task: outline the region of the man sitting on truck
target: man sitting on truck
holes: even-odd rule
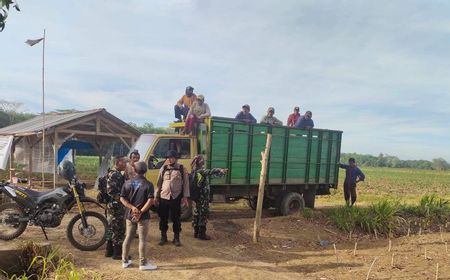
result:
[[[349,158],[348,165],[340,163],[339,167],[346,170],[346,174],[344,182],[344,196],[347,206],[351,206],[355,203],[357,198],[356,189],[356,184],[361,181],[364,181],[365,177],[364,173],[357,167],[356,162],[354,158]],[[351,205],[350,202],[350,197],[351,199]]]
[[[265,124],[281,126],[283,125],[282,121],[281,121],[275,117],[274,118],[274,113],[275,111],[273,107],[269,107],[266,115],[262,118],[260,122],[261,124]]]
[[[257,122],[250,112],[250,106],[247,104],[246,104],[242,106],[242,111],[237,114],[235,118],[237,120],[244,122],[248,124]]]
[[[184,130],[185,135],[190,133],[195,135],[197,131],[197,127],[198,123],[203,123],[205,118],[210,117],[211,115],[209,107],[204,101],[204,96],[202,95],[198,95],[196,101],[194,102],[187,115],[185,126],[185,132]]]
[[[297,122],[296,121],[295,127],[303,129],[311,129],[314,127],[314,123],[312,119],[312,113],[311,111],[307,111],[304,116],[300,117]]]
[[[190,108],[191,108],[194,102],[196,101],[197,97],[193,92],[194,88],[190,86],[189,86],[187,87],[186,88],[185,93],[177,103],[174,108],[175,113],[175,117],[179,123],[180,122],[186,119],[187,116]]]

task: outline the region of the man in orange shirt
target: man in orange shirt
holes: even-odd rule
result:
[[[186,119],[189,110],[194,102],[197,98],[195,94],[193,93],[194,89],[193,87],[189,86],[187,87],[186,88],[185,93],[177,103],[174,108],[175,113],[175,117],[179,123],[180,122]]]
[[[287,126],[292,127],[294,127],[298,119],[300,118],[299,107],[295,107],[293,113],[289,115],[287,123]]]

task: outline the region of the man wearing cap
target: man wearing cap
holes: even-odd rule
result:
[[[299,107],[295,107],[293,113],[289,115],[287,122],[287,126],[292,127],[294,127],[298,119],[300,118]]]
[[[242,110],[236,115],[235,119],[249,124],[251,123],[255,123],[257,122],[250,112],[250,106],[247,104],[246,104],[242,106]]]
[[[365,176],[363,172],[357,167],[356,162],[354,158],[349,158],[348,164],[339,163],[339,167],[346,170],[346,174],[344,182],[344,196],[347,206],[353,206],[357,199],[356,186],[358,182],[365,180]]]
[[[120,198],[121,203],[126,207],[126,211],[125,215],[126,221],[126,236],[123,244],[122,257],[122,264],[123,268],[127,268],[132,264],[128,257],[132,240],[137,230],[139,233],[139,257],[140,261],[139,268],[141,270],[153,270],[157,268],[156,266],[148,262],[146,255],[146,240],[149,230],[150,208],[154,203],[154,188],[152,183],[147,180],[144,176],[147,170],[147,166],[145,162],[138,162],[133,166],[137,174],[131,180],[127,180],[121,191]]]
[[[175,117],[180,123],[182,120],[182,116],[184,120],[185,120],[190,109],[195,101],[196,101],[197,97],[193,92],[194,88],[190,86],[186,87],[185,93],[177,103],[174,108],[175,113]]]
[[[314,123],[312,119],[312,113],[311,111],[307,111],[303,116],[298,119],[295,125],[295,127],[303,129],[311,129],[314,127]]]
[[[266,124],[278,126],[283,126],[282,121],[281,121],[275,117],[274,118],[274,113],[275,111],[273,107],[269,107],[266,115],[261,119],[260,123],[262,124]]]
[[[170,217],[173,223],[173,229],[174,235],[173,244],[176,246],[180,246],[180,240],[181,224],[180,220],[181,212],[181,206],[188,206],[188,198],[190,194],[188,172],[184,166],[177,163],[178,153],[173,150],[169,150],[166,155],[166,161],[161,169],[160,169],[157,181],[157,188],[155,192],[156,201],[156,205],[159,205],[159,213],[160,221],[159,226],[161,233],[161,239],[159,243],[161,246],[167,243],[168,217],[170,212]]]
[[[185,126],[185,134],[190,134],[188,133],[196,134],[196,130],[198,122],[199,123],[204,122],[204,119],[211,116],[210,110],[208,104],[204,102],[204,96],[202,95],[198,95],[196,101],[194,102],[187,115]]]

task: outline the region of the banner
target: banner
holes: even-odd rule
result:
[[[14,136],[0,136],[0,169],[2,170],[6,170],[8,161],[10,156],[10,152]]]

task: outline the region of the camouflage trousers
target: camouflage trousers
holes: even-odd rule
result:
[[[126,228],[125,223],[125,210],[124,206],[120,203],[116,201],[111,201],[113,202],[108,203],[107,207],[108,221],[108,227],[109,225],[107,236],[107,241],[111,240],[115,246],[123,243],[125,236],[125,232]]]
[[[204,226],[206,226],[208,221],[209,211],[209,199],[204,199],[200,198],[200,199],[194,202],[193,203],[193,216],[192,225],[194,228]]]

